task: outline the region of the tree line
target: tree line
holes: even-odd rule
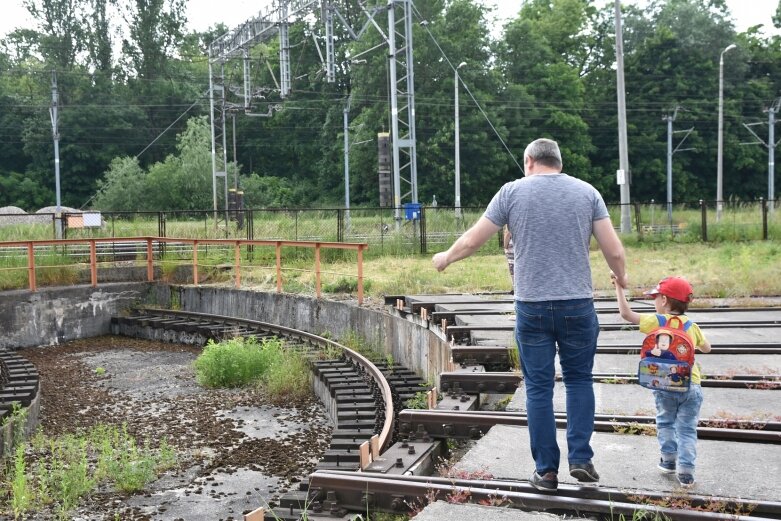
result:
[[[24,0],[35,26],[16,29],[0,41],[0,207],[14,205],[29,211],[54,204],[54,153],[50,112],[53,76],[56,80],[63,206],[109,210],[209,209],[212,205],[207,46],[230,28],[219,23],[205,32],[187,31],[186,0]],[[454,203],[454,66],[462,79],[459,108],[462,206],[484,205],[502,183],[520,177],[523,148],[534,138],[547,136],[560,142],[566,171],[595,185],[609,201],[619,201],[614,9],[589,0],[527,0],[501,29],[493,26],[490,10],[474,0],[416,0],[413,23],[418,185],[421,202]],[[675,114],[674,131],[692,130],[673,158],[673,201],[715,200],[719,77],[719,57],[724,56],[723,198],[750,200],[768,196],[768,149],[746,127],[767,141],[769,113],[781,95],[781,37],[754,27],[737,33],[724,0],[650,0],[644,7],[622,6],[628,140],[632,200],[666,200],[668,118]],[[320,9],[290,26],[292,93],[282,100],[276,85],[280,66],[276,38],[251,48],[252,111],[258,118],[236,111],[227,121],[230,184],[236,175],[248,206],[341,206],[344,201],[343,114],[349,99],[350,195],[352,206],[378,206],[377,133],[390,131],[388,51],[381,34],[371,26],[355,41],[344,24],[360,29],[368,20],[357,0],[335,2],[344,19],[335,24],[336,82],[327,83],[321,58],[325,35]],[[225,65],[228,98],[240,106],[243,86],[242,60]],[[781,28],[781,2],[766,27]],[[378,11],[374,21],[387,32],[386,14]],[[678,145],[684,134],[675,132],[672,145]],[[738,47],[723,55],[722,50],[734,43]]]

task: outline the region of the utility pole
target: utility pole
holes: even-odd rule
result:
[[[781,107],[781,98],[777,98],[774,102],[772,106],[767,109],[768,115],[768,139],[767,143],[752,130],[751,125],[757,125],[762,123],[742,124],[757,140],[757,142],[751,143],[742,143],[745,144],[762,144],[768,148],[768,195],[767,200],[769,204],[769,209],[772,214],[775,209],[774,165],[775,147],[778,143],[775,139],[774,127],[776,119],[775,116]]]
[[[461,219],[461,194],[460,171],[460,133],[459,110],[459,75],[458,70],[462,67],[466,65],[466,62],[462,62],[455,68],[454,75],[454,100],[455,122],[455,183],[455,217]]]
[[[771,214],[774,213],[775,205],[774,171],[775,146],[776,144],[774,132],[775,116],[781,107],[781,98],[777,98],[772,106],[767,110],[769,119],[768,150],[768,201],[770,205],[770,210]]]
[[[50,108],[50,116],[52,127],[52,133],[54,145],[55,177],[56,204],[55,217],[56,239],[62,239],[63,233],[63,228],[61,208],[60,175],[59,141],[58,120],[58,92],[56,71],[52,71],[52,102]]]
[[[231,111],[232,123],[232,130],[233,152],[233,158],[235,171],[234,182],[234,187],[236,191],[238,191],[239,185],[239,173],[237,156],[236,135],[236,113]]]
[[[730,44],[720,53],[719,64],[719,81],[718,104],[718,118],[717,141],[717,170],[716,221],[720,223],[723,207],[723,114],[723,95],[724,81],[723,77],[724,59],[724,54],[737,47],[735,44]]]
[[[673,123],[675,121],[679,107],[676,106],[672,116],[666,116],[663,118],[667,123],[667,206],[668,220],[672,225],[672,162],[673,150],[672,145]]]
[[[667,202],[668,221],[672,227],[672,180],[673,176],[672,169],[672,162],[673,154],[677,151],[693,130],[693,127],[685,131],[686,134],[677,147],[673,149],[672,144],[674,131],[673,130],[673,123],[676,119],[678,110],[682,107],[676,106],[672,115],[673,116],[668,115],[662,118],[667,122]],[[694,150],[692,149],[681,149],[684,150]]]
[[[616,42],[617,77],[618,118],[619,136],[619,170],[617,174],[617,182],[620,186],[621,218],[620,225],[621,233],[631,233],[630,190],[630,184],[626,114],[622,31],[620,1],[615,0],[615,20]]]
[[[348,96],[346,104],[343,110],[343,122],[344,144],[344,174],[345,196],[345,226],[347,231],[349,232],[350,226],[350,201],[349,188],[350,184],[349,177],[349,123],[350,97]]]

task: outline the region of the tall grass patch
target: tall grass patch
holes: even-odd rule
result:
[[[202,354],[195,360],[196,377],[199,384],[213,388],[234,388],[255,385],[263,387],[272,399],[299,398],[306,396],[311,392],[310,379],[311,372],[306,356],[300,352],[285,348],[280,340],[275,338],[259,341],[252,337],[246,338],[235,338],[217,343],[210,341]]]
[[[195,361],[196,378],[199,384],[211,388],[231,388],[242,387],[258,381],[271,365],[272,358],[279,355],[276,348],[280,341],[274,339],[269,339],[259,342],[254,338],[235,338],[219,342],[209,341],[203,352]]]

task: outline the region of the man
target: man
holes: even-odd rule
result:
[[[589,257],[590,237],[594,236],[609,267],[623,288],[627,285],[624,249],[612,225],[603,198],[592,185],[563,173],[560,150],[556,142],[548,139],[538,139],[528,145],[524,153],[525,177],[505,184],[493,198],[483,216],[446,251],[435,255],[432,261],[437,270],[442,271],[449,265],[472,254],[506,224],[513,238],[515,259],[514,288],[516,319],[515,335],[519,350],[526,391],[526,401],[530,441],[535,470],[529,482],[539,490],[555,491],[558,486],[559,450],[553,408],[553,395],[557,345],[566,393],[568,462],[571,475],[582,482],[596,482],[600,478],[592,462],[593,452],[590,444],[593,428],[595,404],[592,372],[599,326],[594,306]]]

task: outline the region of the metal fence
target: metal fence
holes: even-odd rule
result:
[[[230,212],[227,223],[223,212],[203,211],[129,212],[101,212],[98,226],[88,226],[67,214],[63,214],[64,238],[72,239],[147,236],[193,239],[237,239],[366,243],[370,245],[367,255],[428,253],[446,248],[483,214],[485,207],[428,207],[420,205],[405,205],[397,220],[395,208],[351,208],[248,209]],[[639,241],[678,241],[687,242],[710,241],[775,240],[781,239],[781,210],[775,201],[759,201],[724,202],[720,213],[715,201],[680,202],[669,205],[652,201],[631,203],[633,237]],[[56,219],[54,214],[0,214],[0,241],[47,240],[56,238]],[[621,204],[607,204],[615,228],[620,228]]]

